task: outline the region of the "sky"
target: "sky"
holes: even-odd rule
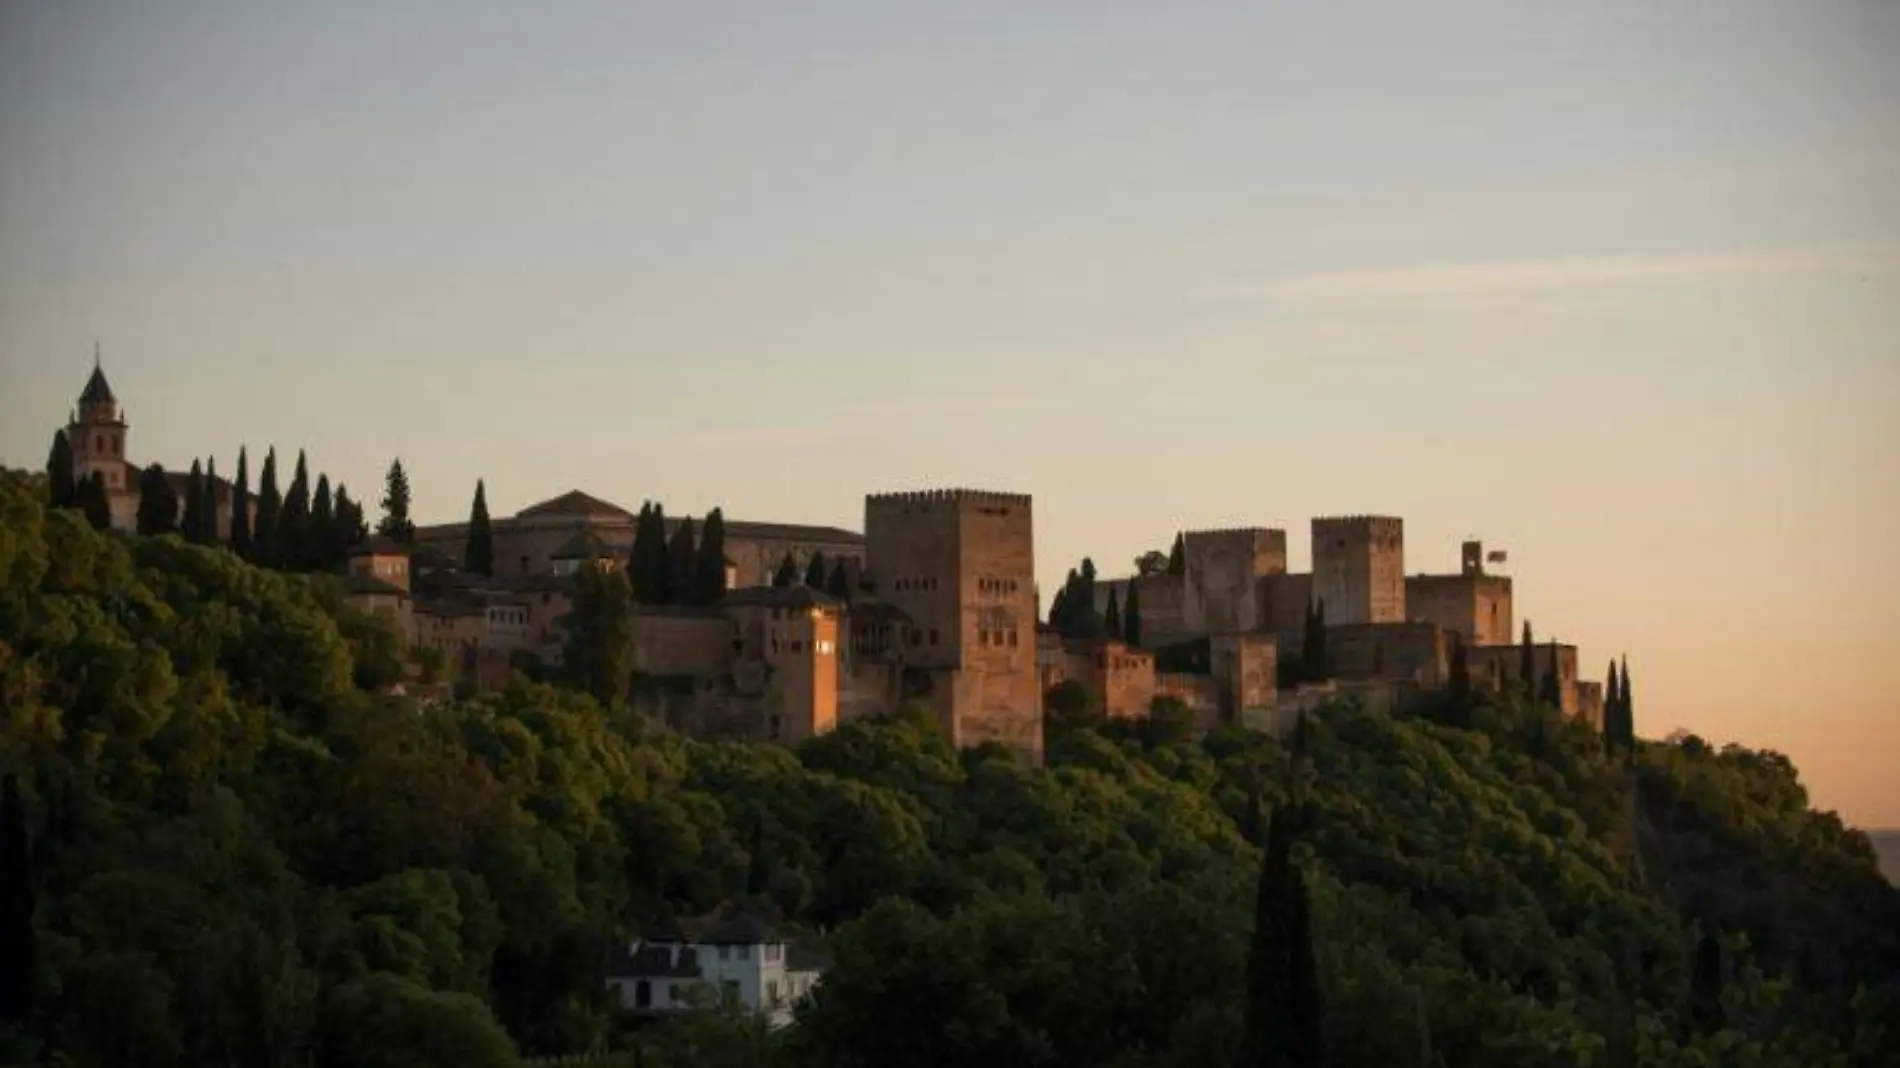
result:
[[[1579,648],[1590,678],[1627,653],[1642,733],[1678,729],[1790,754],[1819,804],[1862,826],[1900,823],[1900,4],[1825,1],[1702,4],[969,2],[599,3],[0,0],[0,464],[37,467],[90,369],[95,343],[132,423],[131,457],[178,466],[274,444],[371,498],[391,457],[404,459],[421,521],[463,519],[478,477],[498,515],[574,487],[638,508],[859,527],[866,492],[959,485],[1035,495],[1037,571],[1046,591],[1086,554],[1111,575],[1182,528],[1281,526],[1303,570],[1311,516],[1363,512],[1405,518],[1408,572],[1453,570],[1466,535],[1509,552],[1520,620]]]

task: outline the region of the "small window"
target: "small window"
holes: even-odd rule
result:
[[[792,640],[790,644],[790,651],[794,653],[803,652],[803,642],[800,640]]]
[[[937,630],[933,628],[928,631],[928,643],[933,646],[937,645],[939,636]]]
[[[1007,645],[1015,648],[1018,644],[1018,632],[1014,630],[1007,631]]]
[[[103,435],[95,435],[95,442],[94,451],[103,454],[105,450]]]

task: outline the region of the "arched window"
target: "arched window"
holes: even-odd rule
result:
[[[94,449],[95,453],[103,454],[105,450],[103,435],[95,435],[95,444]]]
[[[635,984],[635,1007],[640,1008],[650,1007],[652,994],[649,980],[641,979]]]

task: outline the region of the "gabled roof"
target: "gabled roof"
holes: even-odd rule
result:
[[[79,399],[81,405],[104,403],[117,404],[116,399],[99,365],[95,362],[95,367],[86,384]]]
[[[840,607],[844,603],[825,592],[800,585],[786,587],[772,586],[754,586],[727,591],[722,603],[728,606],[758,606],[780,608]]]
[[[529,518],[546,516],[601,516],[623,519],[633,519],[633,514],[618,506],[585,493],[576,489],[523,509],[516,514],[516,518]]]
[[[351,557],[376,556],[408,556],[412,553],[409,548],[391,538],[381,534],[374,534],[363,542],[351,548],[348,554]]]

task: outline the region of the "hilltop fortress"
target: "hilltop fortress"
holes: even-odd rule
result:
[[[837,527],[725,520],[724,593],[705,604],[640,604],[634,626],[635,706],[694,735],[788,742],[828,731],[842,721],[916,703],[934,711],[958,745],[997,743],[1040,761],[1045,697],[1063,683],[1076,683],[1110,717],[1142,716],[1162,696],[1185,703],[1202,729],[1227,724],[1282,730],[1293,714],[1344,693],[1382,704],[1448,684],[1453,643],[1462,646],[1471,677],[1496,686],[1520,685],[1524,650],[1514,644],[1512,579],[1488,573],[1482,544],[1466,541],[1456,573],[1406,575],[1402,520],[1370,515],[1314,518],[1310,526],[1312,572],[1288,572],[1286,530],[1261,527],[1183,532],[1178,564],[1093,584],[1094,610],[1138,600],[1143,625],[1133,644],[1108,634],[1073,638],[1038,620],[1032,499],[1026,495],[958,488],[867,495],[861,533]],[[412,646],[439,650],[456,675],[478,686],[501,685],[516,667],[560,665],[573,584],[580,569],[627,567],[638,519],[628,510],[575,489],[492,522],[493,575],[459,571],[468,535],[467,523],[418,527],[413,548],[375,537],[353,549],[344,582],[353,602],[387,620]],[[76,480],[102,476],[114,527],[132,529],[139,506],[137,468],[125,457],[129,423],[96,364],[66,429]],[[1579,678],[1575,646],[1542,644],[1529,651],[1538,678],[1554,670],[1563,712],[1602,726],[1603,687]],[[1282,663],[1299,657],[1314,607],[1323,606],[1326,683],[1283,678]],[[775,572],[802,571],[817,556],[835,571],[830,592],[799,584],[772,585]],[[215,492],[219,535],[229,530],[230,486],[218,480]]]

